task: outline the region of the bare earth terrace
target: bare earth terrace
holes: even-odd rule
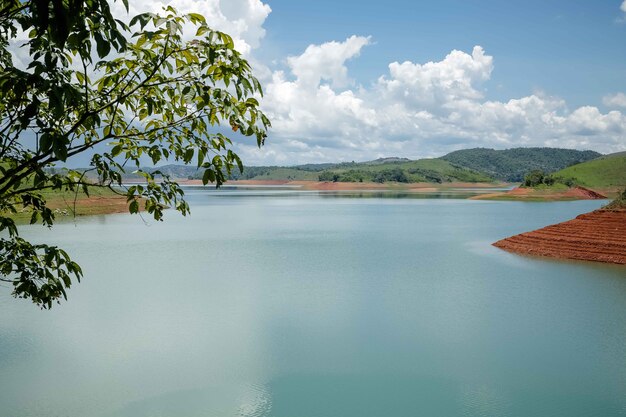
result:
[[[512,252],[524,254],[557,258],[604,262],[626,265],[626,209],[608,210],[600,209],[589,213],[583,214],[571,220],[507,238],[493,244],[497,247]]]

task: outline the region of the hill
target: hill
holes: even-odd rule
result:
[[[540,170],[548,173],[560,170],[572,165],[598,158],[602,155],[593,151],[581,151],[568,149],[550,148],[516,148],[504,150],[498,150],[483,148],[475,148],[473,149],[461,150],[450,153],[440,158],[446,161],[484,173],[502,181],[517,182],[523,180],[525,174],[533,170]]]
[[[548,148],[520,148],[504,150],[477,148],[452,152],[442,158],[414,160],[398,157],[381,158],[371,161],[357,163],[353,162],[309,164],[293,166],[246,166],[242,174],[236,169],[231,173],[230,180],[320,181],[347,182],[430,182],[434,183],[465,182],[522,181],[524,176],[531,171],[537,169],[547,172],[553,172],[577,163],[591,160],[600,156],[598,152]],[[194,166],[168,165],[158,168],[175,179],[200,179],[200,174]],[[139,179],[129,174],[127,180]]]
[[[319,174],[319,181],[354,182],[403,182],[407,183],[424,182],[440,183],[449,182],[493,182],[493,178],[483,173],[439,159],[423,159],[414,161],[402,160],[390,162],[373,164],[369,162],[325,170]]]
[[[614,154],[603,156],[596,159],[565,168],[554,173],[553,176],[568,179],[572,179],[578,184],[589,187],[598,188],[626,187],[626,153],[622,152]]]
[[[242,174],[236,169],[231,175],[231,180],[260,180],[309,181],[356,182],[401,182],[405,183],[426,182],[438,183],[453,182],[493,182],[493,178],[485,174],[438,159],[425,159],[414,161],[404,158],[397,158],[382,158],[372,161],[358,163],[354,162],[339,163],[309,164],[289,167],[273,166],[246,166]],[[193,169],[180,178],[200,178],[200,174]],[[162,171],[168,173],[175,171],[167,167],[161,167]],[[176,169],[177,174],[183,172]]]

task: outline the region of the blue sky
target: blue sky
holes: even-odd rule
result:
[[[267,34],[258,54],[266,59],[281,60],[284,56],[300,54],[310,43],[319,44],[332,40],[344,39],[353,34],[371,36],[374,43],[366,48],[359,59],[348,66],[353,77],[363,84],[370,83],[385,71],[389,62],[406,60],[421,62],[441,59],[452,49],[469,50],[475,45],[481,45],[495,60],[495,69],[488,87],[487,98],[502,99],[526,95],[538,89],[560,96],[573,106],[602,105],[602,97],[613,92],[618,86],[626,86],[626,24],[619,22],[623,15],[619,9],[619,2],[609,0],[599,1],[463,1],[453,0],[419,1],[387,0],[382,7],[378,2],[320,0],[311,2],[267,0],[272,10],[265,24]]]
[[[261,150],[244,138],[235,137],[235,148],[246,164],[255,165],[368,160],[391,156],[415,158],[440,156],[453,150],[476,147],[502,148],[544,146],[595,150],[606,154],[626,150],[626,0],[574,1],[466,1],[452,0],[422,1],[387,0],[383,2],[346,1],[240,0],[135,0],[130,3],[131,15],[146,11],[158,12],[163,5],[170,4],[184,12],[198,12],[206,16],[210,25],[233,36],[237,48],[249,59],[266,92],[260,104],[273,123],[266,145]],[[119,0],[112,5],[121,18],[127,18]]]

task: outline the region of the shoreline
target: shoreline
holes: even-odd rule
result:
[[[486,194],[470,197],[473,200],[520,201],[533,201],[538,202],[588,200],[608,199],[613,196],[619,193],[619,189],[609,189],[595,190],[578,186],[564,189],[544,188],[542,189],[517,187],[504,192]]]
[[[337,182],[274,180],[236,180],[224,183],[222,187],[247,188],[282,188],[305,191],[341,191],[378,192],[427,193],[450,192],[468,193],[473,192],[479,195],[468,195],[466,199],[475,200],[516,201],[540,202],[565,201],[597,199],[606,199],[605,194],[617,194],[617,189],[601,190],[605,195],[592,190],[577,187],[566,190],[537,190],[530,188],[521,188],[512,183],[470,183],[466,182],[434,183],[409,183]],[[99,195],[92,195],[88,197],[80,194],[74,204],[74,195],[61,194],[48,197],[48,206],[58,215],[57,220],[80,216],[111,214],[128,212],[128,205],[125,197],[116,195],[112,193],[106,193]],[[178,185],[196,187],[216,187],[212,182],[204,186],[201,180],[177,179]],[[19,224],[29,223],[31,210],[26,210],[12,216]],[[139,182],[127,182],[127,184],[136,184]]]
[[[562,259],[589,261],[626,265],[626,209],[599,209],[588,213],[582,214],[571,220],[512,236],[493,243],[494,246],[507,251],[519,254]]]
[[[608,199],[618,195],[620,191],[618,187],[596,190],[578,186],[570,188],[561,189],[547,188],[543,189],[525,188],[520,187],[515,183],[470,183],[466,182],[436,183],[415,183],[331,182],[296,180],[238,180],[225,182],[222,186],[240,188],[251,187],[282,187],[310,191],[395,191],[411,193],[430,193],[452,191],[466,192],[472,190],[479,195],[467,196],[469,200],[515,201],[542,202]],[[180,180],[179,185],[202,186],[202,180]]]
[[[389,182],[385,183],[363,182],[328,182],[297,180],[237,180],[225,182],[222,186],[243,187],[249,186],[253,187],[270,186],[295,188],[303,190],[338,191],[382,191],[386,190],[414,192],[434,192],[442,190],[459,189],[478,189],[483,190],[508,188],[513,184],[505,183],[477,183],[455,182],[441,184],[437,183],[395,183]],[[202,185],[202,180],[179,180],[178,183],[182,186],[195,186]],[[207,186],[211,186],[210,182]]]

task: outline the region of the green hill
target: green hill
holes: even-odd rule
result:
[[[492,182],[493,178],[487,175],[468,168],[459,166],[440,159],[420,159],[422,160],[410,161],[402,160],[393,162],[379,163],[366,162],[349,166],[326,170],[319,174],[319,180],[324,181],[353,182],[404,182],[408,183],[421,182],[431,182],[435,183],[454,182]]]
[[[599,188],[614,187],[626,187],[626,153],[623,152],[615,154],[607,155],[593,160],[575,165],[558,171],[553,174],[554,177],[561,177],[567,179],[572,179],[577,183],[584,186]]]
[[[231,174],[230,179],[235,180],[268,180],[311,181],[318,181],[319,174],[327,169],[350,167],[359,165],[351,161],[351,163],[333,163],[309,164],[294,166],[245,166],[242,174],[236,168]]]
[[[271,166],[251,166],[245,167],[244,172],[240,173],[236,169],[231,175],[232,180],[254,180],[319,181],[352,182],[431,182],[435,183],[452,182],[493,182],[492,178],[485,174],[438,159],[425,159],[414,161],[403,158],[386,158],[373,161],[358,163],[353,162],[330,164],[309,164],[289,167]],[[200,173],[192,173],[192,177],[199,177]]]
[[[273,166],[271,167],[244,167],[244,173],[239,173],[238,169],[231,175],[231,179],[235,179],[242,180],[246,179],[263,180],[278,180],[301,181],[306,180],[317,181],[318,179],[319,172],[317,171],[302,169],[299,167],[281,167]]]
[[[483,148],[476,148],[472,149],[461,150],[450,153],[440,158],[454,164],[470,168],[487,174],[498,180],[515,182],[523,180],[524,175],[534,170],[540,170],[548,173],[560,170],[572,165],[598,158],[602,155],[593,151],[581,151],[568,149],[548,148],[516,148],[504,150],[498,150]]]
[[[535,170],[540,170],[546,173],[557,171],[566,167],[597,158],[602,155],[596,152],[549,148],[518,148],[506,150],[497,150],[480,148],[452,152],[442,158],[414,160],[397,157],[385,158],[359,163],[354,162],[307,164],[295,166],[246,166],[242,174],[236,168],[230,175],[231,180],[335,181],[340,182],[430,182],[434,183],[463,182],[521,181],[528,172]],[[201,178],[201,173],[194,166],[166,165],[158,169],[175,178]],[[133,178],[132,174],[126,176],[129,180]]]

